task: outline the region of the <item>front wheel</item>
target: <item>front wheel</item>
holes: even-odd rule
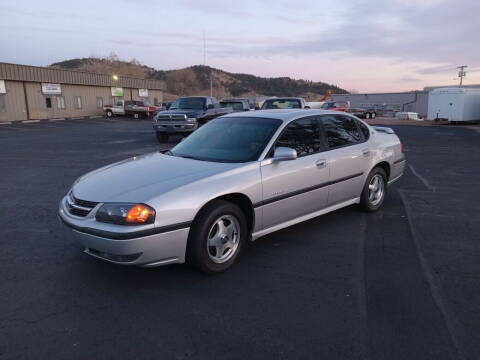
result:
[[[222,200],[215,200],[209,204],[198,214],[191,227],[187,247],[187,263],[207,273],[217,273],[225,271],[232,266],[240,253],[246,242],[248,229],[245,216],[240,208],[233,203]]]
[[[135,119],[139,119],[139,114],[138,113],[134,113],[133,116]]]
[[[362,192],[360,205],[362,209],[368,212],[373,212],[378,210],[382,205],[384,201],[386,195],[387,189],[387,177],[385,171],[379,167],[375,167],[370,173],[367,178]]]
[[[111,110],[107,110],[106,112],[106,116],[109,118],[113,117],[113,112]]]
[[[372,119],[376,118],[376,113],[374,112],[371,113],[371,117]]]
[[[365,115],[365,119],[370,119],[371,116],[370,113],[367,112]]]

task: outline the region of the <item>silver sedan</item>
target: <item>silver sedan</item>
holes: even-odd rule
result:
[[[95,170],[79,178],[59,204],[59,216],[70,232],[84,247],[86,253],[112,263],[150,267],[174,263],[188,263],[206,272],[214,273],[226,270],[235,262],[247,242],[255,240],[267,234],[352,204],[359,204],[365,211],[374,211],[380,208],[385,199],[388,185],[400,178],[404,171],[405,161],[400,140],[391,129],[372,127],[347,113],[303,109],[299,110],[280,110],[237,113],[218,118],[206,124],[170,150],[164,153],[158,152],[136,157]]]

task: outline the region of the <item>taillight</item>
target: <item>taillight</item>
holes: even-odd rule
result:
[[[403,144],[404,143],[400,142],[400,149],[402,153],[403,151]]]

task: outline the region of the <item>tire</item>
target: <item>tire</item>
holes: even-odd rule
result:
[[[371,116],[370,113],[366,112],[368,113],[365,113],[365,119],[370,119]]]
[[[134,113],[133,116],[135,119],[139,119],[139,114],[138,113]]]
[[[164,143],[168,143],[169,139],[169,135],[167,133],[161,132],[156,132],[156,136],[158,141],[160,144]]]
[[[113,116],[113,112],[111,110],[107,110],[106,113],[107,118],[112,118]]]
[[[387,177],[385,171],[379,167],[375,167],[370,173],[367,177],[361,196],[361,200],[360,205],[363,210],[369,212],[373,212],[378,210],[382,205],[385,199],[387,192]],[[374,188],[377,187],[377,190]]]
[[[196,217],[191,227],[187,245],[186,260],[187,264],[209,274],[218,273],[222,272],[230,268],[234,263],[245,246],[248,236],[248,231],[247,222],[244,214],[240,208],[233,203],[222,200],[214,200],[203,208]]]
[[[371,113],[371,117],[372,119],[376,118],[376,113],[374,112]]]

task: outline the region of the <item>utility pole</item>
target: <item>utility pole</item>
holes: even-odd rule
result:
[[[466,75],[466,72],[463,70],[469,66],[465,65],[461,65],[463,66],[459,66],[456,68],[460,69],[458,75],[458,76],[460,79],[460,85],[461,87],[463,83],[463,79]]]
[[[205,67],[206,65],[206,42],[205,31],[203,31],[203,43],[204,47],[203,56],[203,61]]]
[[[204,64],[205,68],[207,66],[206,61],[206,42],[205,31],[203,31],[203,35],[204,49]],[[213,97],[213,83],[212,76],[212,72],[210,69],[210,96]]]

